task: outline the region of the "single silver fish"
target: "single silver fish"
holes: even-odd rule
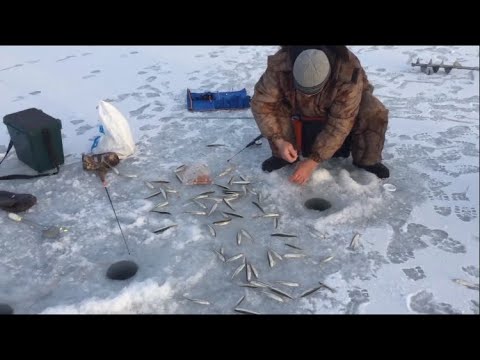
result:
[[[251,240],[253,243],[254,241],[254,240],[252,236],[244,229],[240,229],[240,233]]]
[[[218,203],[214,203],[212,207],[208,213],[207,216],[209,216],[217,209]]]
[[[283,298],[273,293],[266,291],[262,291],[262,293],[271,298],[279,302],[284,302]]]
[[[458,284],[466,287],[469,289],[475,290],[479,290],[479,284],[472,283],[468,281],[461,279],[454,279],[451,281],[453,281]]]
[[[335,256],[330,256],[326,258],[321,261],[320,263],[325,263],[331,261],[334,257]]]
[[[249,181],[232,181],[231,185],[232,184],[237,185],[248,185],[252,183]]]
[[[250,283],[255,286],[265,288],[269,287],[268,286],[268,285],[262,282],[258,281],[252,280]]]
[[[261,314],[247,309],[242,308],[238,308],[238,307],[234,309],[235,311],[243,314],[255,315],[259,315]]]
[[[215,144],[208,144],[207,147],[218,147],[225,146],[225,144],[217,144],[213,143]]]
[[[154,181],[150,181],[153,183],[168,184],[170,183],[170,181],[164,180],[156,180]]]
[[[230,188],[226,186],[218,184],[214,184],[216,185],[224,190],[230,190]]]
[[[205,192],[198,194],[192,198],[192,200],[196,200],[209,197],[209,195],[213,194],[216,192],[214,191],[208,191],[206,192]]]
[[[209,229],[211,235],[214,237],[218,236],[217,235],[217,232],[216,232],[214,227],[208,224],[207,223],[208,231]]]
[[[149,188],[153,190],[154,188],[155,190],[155,186],[151,183],[147,181],[144,181],[145,185]]]
[[[163,211],[152,209],[151,212],[155,212],[160,214],[171,215],[171,213],[169,212]]]
[[[337,292],[332,288],[330,287],[321,282],[319,282],[320,285],[325,288],[329,290],[334,293]]]
[[[237,302],[235,306],[235,308],[239,306],[243,301],[245,299],[245,295],[243,295]]]
[[[228,216],[232,216],[240,218],[244,218],[243,216],[235,213],[225,212],[222,213],[225,214],[228,218]]]
[[[257,270],[251,262],[250,265],[253,275],[258,279],[259,275],[258,277],[258,272]]]
[[[282,233],[275,233],[270,235],[273,237],[297,237],[297,235],[286,234]]]
[[[245,266],[245,263],[242,263],[235,271],[232,276],[231,279],[232,277],[232,279],[242,271]]]
[[[152,232],[156,234],[162,233],[171,228],[179,226],[177,224],[173,224],[156,230],[154,231]]]
[[[162,190],[154,193],[150,195],[143,199],[148,199],[156,196],[163,193],[164,194],[163,188]],[[166,195],[165,198],[166,200]]]
[[[237,242],[237,245],[240,246],[241,244],[242,237],[241,236],[241,232],[237,232],[236,238]]]
[[[232,176],[228,182],[228,185],[232,185],[232,181],[234,180],[235,176]]]
[[[208,207],[199,201],[195,199],[193,199],[192,202],[193,202],[200,207],[204,209],[208,209],[206,208]]]
[[[284,254],[283,257],[288,259],[289,257],[290,259],[297,258],[302,258],[306,257],[306,254],[294,253],[286,253],[288,254]]]
[[[246,267],[246,273],[247,281],[250,282],[252,277],[252,272],[250,264],[247,264]]]
[[[352,239],[352,240],[349,247],[350,247],[350,249],[354,250],[359,246],[359,242],[360,234],[358,233],[356,233]]]
[[[223,198],[223,201],[231,210],[236,211],[231,205],[227,199]]]
[[[226,260],[223,254],[218,251],[214,249],[213,251],[214,251],[222,262],[226,262]]]
[[[294,249],[296,249],[302,251],[303,249],[294,245],[287,243],[285,243],[285,245]]]
[[[313,288],[306,291],[299,296],[301,297],[305,297],[317,291],[323,287],[324,286],[319,286],[314,288]]]
[[[276,229],[278,228],[278,224],[279,222],[278,217],[274,217],[273,219],[274,223],[274,228]]]
[[[232,218],[228,218],[228,219],[216,221],[212,223],[215,225],[221,226],[226,225],[231,222]]]
[[[185,299],[193,302],[198,304],[205,305],[210,305],[210,302],[205,300],[189,298],[184,296]]]
[[[177,173],[182,171],[185,170],[186,166],[187,165],[181,165],[175,169],[174,172]]]
[[[167,206],[170,203],[167,201],[165,202],[163,202],[159,203],[153,207],[151,211],[156,208],[159,208]]]
[[[177,180],[178,178],[179,182],[183,184],[183,179],[179,174],[178,172],[175,173]]]
[[[271,286],[267,287],[273,292],[279,295],[286,297],[290,299],[293,299],[293,297],[287,293],[281,290]]]
[[[295,282],[279,281],[274,281],[277,283],[285,286],[292,287],[298,287],[299,285],[300,284]]]
[[[183,213],[194,215],[205,216],[207,215],[207,213],[203,211],[184,211]]]
[[[265,212],[263,208],[256,202],[252,201],[253,204],[259,209],[260,209],[261,212],[265,214]]]
[[[225,176],[227,175],[234,170],[234,167],[230,166],[231,167],[227,167],[227,169],[226,169],[217,176],[221,177]]]
[[[273,268],[275,264],[275,262],[270,251],[267,251],[267,254],[269,265],[272,269]]]
[[[242,253],[238,254],[234,256],[233,256],[226,260],[226,262],[231,262],[244,257],[244,255],[245,254]]]

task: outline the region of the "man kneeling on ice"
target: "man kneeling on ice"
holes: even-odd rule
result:
[[[381,154],[383,149],[388,122],[388,110],[373,94],[373,89],[357,57],[344,46],[284,46],[275,54],[268,57],[267,69],[256,85],[251,103],[252,113],[262,134],[269,142],[273,156],[262,163],[262,170],[269,172],[279,169],[297,161],[300,152],[304,159],[298,163],[290,181],[299,184],[305,184],[319,164],[333,157],[348,158],[351,151],[354,165],[373,173],[380,178],[389,178],[389,169],[381,163]]]

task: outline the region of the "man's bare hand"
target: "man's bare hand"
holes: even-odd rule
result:
[[[290,178],[290,182],[296,183],[300,185],[303,185],[307,183],[311,176],[311,175],[316,168],[318,164],[318,163],[310,159],[306,159],[306,160],[301,161],[297,166],[294,173]]]
[[[295,161],[297,159],[298,155],[296,150],[291,143],[282,139],[278,139],[275,143],[279,151],[279,156],[280,154],[281,158],[291,163]]]

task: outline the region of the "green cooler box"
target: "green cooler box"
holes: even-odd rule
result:
[[[6,125],[17,154],[18,159],[40,173],[57,167],[56,166],[64,163],[64,156],[61,132],[62,125],[60,120],[54,118],[35,108],[28,109],[4,116],[4,122]]]

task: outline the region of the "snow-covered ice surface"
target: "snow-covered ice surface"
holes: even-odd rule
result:
[[[230,175],[218,177],[230,164],[225,161],[259,134],[249,110],[190,114],[186,109],[186,87],[196,91],[225,91],[246,88],[249,94],[265,68],[267,55],[274,53],[277,47],[220,46],[116,47],[0,47],[0,101],[2,116],[34,106],[61,120],[66,162],[57,176],[32,180],[1,181],[0,189],[34,194],[39,202],[24,215],[38,223],[63,225],[71,229],[58,240],[44,240],[36,229],[10,220],[4,211],[0,217],[0,303],[10,304],[17,313],[211,313],[230,314],[243,294],[242,308],[265,314],[411,313],[479,314],[479,292],[452,281],[458,279],[479,284],[479,72],[458,70],[427,75],[409,65],[416,60],[452,63],[456,60],[467,66],[479,66],[479,47],[458,46],[352,46],[365,68],[379,98],[391,111],[384,152],[384,162],[391,170],[391,178],[384,181],[351,165],[351,159],[332,159],[317,170],[309,184],[302,188],[287,182],[291,167],[269,174],[261,172],[260,163],[270,155],[267,143],[245,150],[231,162],[236,167]],[[82,169],[80,155],[88,150],[99,122],[96,106],[101,99],[112,102],[129,120],[137,147],[136,155],[119,163],[119,172],[139,175],[135,180],[109,173],[110,192],[132,254],[128,256],[106,195],[97,176]],[[249,192],[231,203],[236,213],[244,215],[223,226],[214,226],[218,236],[212,237],[206,225],[223,218],[221,211],[232,211],[222,202],[210,217],[183,213],[190,210],[205,211],[188,199],[210,189],[222,196],[220,186],[182,186],[173,173],[180,164],[207,163],[218,184],[226,185],[233,174],[251,180],[249,188],[261,194],[264,211],[281,213],[277,230],[269,218],[253,218],[262,212],[251,202],[259,199]],[[238,286],[247,281],[245,268],[232,280],[232,276],[244,259],[223,263],[213,251],[223,247],[225,258],[242,253],[258,272],[259,279],[291,295],[282,302],[266,295],[269,291]],[[169,195],[168,216],[148,211],[163,198],[143,199],[152,193],[143,181],[165,179],[178,193]],[[104,276],[109,265],[121,259],[132,259],[140,266],[137,275],[128,281],[113,282]],[[0,175],[31,172],[30,168],[18,161],[14,152],[1,166]],[[303,203],[314,196],[329,200],[333,207],[322,213],[306,209]],[[275,259],[276,265],[271,269],[267,257],[267,249],[283,254],[301,252],[307,257]],[[6,126],[0,126],[0,153],[4,153],[9,139]],[[240,228],[254,236],[237,245],[236,237]],[[332,289],[323,288],[303,298],[299,295],[318,286],[320,281]],[[270,237],[275,231],[296,234],[295,238]],[[179,225],[157,235],[152,231],[170,224]],[[359,246],[349,249],[352,238],[359,233]],[[210,302],[209,306],[186,300],[184,296]],[[299,287],[288,287],[275,281],[297,282]],[[386,191],[383,184],[394,184],[396,191]],[[208,211],[215,202],[201,199]],[[300,247],[302,251],[285,246],[285,242]],[[217,142],[224,147],[206,147]]]

